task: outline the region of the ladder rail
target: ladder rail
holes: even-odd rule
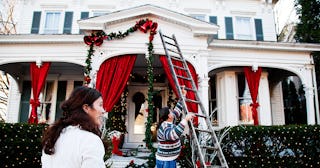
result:
[[[192,143],[196,143],[196,147],[198,151],[197,153],[200,160],[201,166],[206,168],[207,167],[205,158],[207,149],[213,149],[213,154],[211,153],[212,158],[210,160],[210,164],[216,155],[217,155],[221,165],[221,167],[225,167],[228,168],[228,166],[219,141],[209,118],[209,114],[207,114],[205,109],[202,103],[195,83],[192,77],[190,70],[186,61],[183,56],[178,43],[174,34],[172,38],[168,36],[162,34],[161,29],[159,32],[160,36],[170,68],[170,71],[173,76],[174,82],[178,91],[178,95],[182,100],[182,105],[183,109],[186,114],[190,113],[188,110],[186,102],[190,102],[195,103],[200,106],[201,113],[199,116],[203,117],[205,122],[206,129],[210,130],[203,131],[199,128],[195,128],[191,120],[189,123],[191,130],[191,135],[193,138]],[[188,99],[182,95],[182,90],[178,79],[186,81],[191,82],[192,88],[188,88],[187,92],[188,91],[192,91],[195,96],[195,100],[191,99]],[[210,141],[215,146],[213,147],[200,145],[200,140],[204,136],[203,133],[205,132],[210,135],[209,138],[204,140],[207,141],[210,137]],[[185,71],[187,76],[176,75],[175,68]],[[173,64],[172,59],[178,60],[178,61],[182,62],[182,67],[177,68],[177,66]],[[180,56],[179,60],[174,58],[177,56],[172,56],[168,53],[171,52]],[[177,51],[175,51],[171,48],[167,48],[166,44],[170,45],[171,47],[174,46]],[[164,41],[164,37],[170,40],[170,42]],[[195,162],[196,157],[191,160]],[[171,41],[175,42],[172,45]],[[198,136],[196,131],[200,134]],[[193,150],[192,153],[196,151]]]
[[[171,62],[171,57],[167,50],[167,46],[166,48],[164,40],[162,36],[162,32],[160,31],[159,31],[161,39],[162,40],[163,46],[165,50],[165,54],[167,55],[168,59],[167,59],[170,66],[170,72],[175,75],[174,79],[173,77],[176,87],[177,87],[179,96],[182,100],[183,106],[182,106],[185,113],[188,113],[188,109],[186,108],[187,106],[185,101],[185,97],[182,95],[182,91],[180,85],[176,76],[175,74],[176,74],[174,70],[172,60]],[[198,151],[201,151],[200,145],[197,137],[195,136],[193,137],[195,138],[197,145]],[[196,135],[195,129],[194,128],[191,122],[192,135]],[[201,157],[201,162],[205,163],[204,157]]]

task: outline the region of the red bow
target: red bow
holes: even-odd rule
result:
[[[84,39],[85,44],[90,45],[95,44],[93,45],[98,46],[102,45],[104,39],[108,37],[107,36],[105,37],[91,36],[85,36]]]
[[[32,99],[31,98],[30,103],[31,105],[36,107],[40,106],[40,102],[37,98],[36,100]]]
[[[152,21],[150,20],[146,20],[146,22],[142,25],[139,27],[139,30],[145,33],[146,33],[148,29],[150,29],[152,25]]]
[[[252,103],[249,105],[256,109],[259,107],[259,103]]]

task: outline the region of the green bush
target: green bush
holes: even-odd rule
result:
[[[46,125],[35,125],[18,123],[14,124],[4,123],[0,123],[0,163],[1,167],[19,167],[23,168],[30,167],[34,168],[41,167],[41,141],[42,133]]]
[[[309,125],[292,125],[290,126],[272,126],[268,127],[258,126],[244,126],[233,127],[229,132],[229,136],[224,140],[222,145],[229,167],[303,167],[320,167],[320,126],[318,125],[313,126]]]

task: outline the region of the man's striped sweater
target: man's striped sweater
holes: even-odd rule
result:
[[[187,125],[187,122],[184,118],[180,123],[176,125],[170,122],[166,121],[163,122],[159,128],[157,133],[158,147],[156,155],[156,159],[163,161],[168,161],[175,160],[179,155],[181,150],[181,146],[180,137],[183,132],[186,125]],[[173,111],[172,111],[176,120],[181,114],[182,110],[182,106],[180,102],[178,102]]]

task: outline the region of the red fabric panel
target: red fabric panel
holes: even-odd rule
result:
[[[96,87],[96,89],[100,91],[102,95],[104,102],[104,107],[107,112],[110,112],[121,96],[121,94],[125,88],[125,87],[130,76],[130,74],[133,68],[137,55],[125,55],[121,56],[113,57],[107,60],[101,65],[97,74]]]
[[[259,67],[257,71],[255,72],[251,70],[251,67],[244,67],[244,70],[245,76],[247,80],[251,96],[252,102],[253,103],[249,106],[252,106],[252,114],[254,121],[254,125],[258,125],[259,121],[258,122],[258,117],[257,108],[259,107],[259,103],[257,103],[257,98],[259,86],[262,69]]]
[[[33,99],[30,99],[30,103],[32,107],[31,113],[29,118],[28,123],[38,123],[37,111],[37,107],[40,106],[39,95],[45,83],[49,68],[51,63],[47,62],[45,62],[39,67],[35,64],[37,63],[31,63],[30,66],[31,80],[33,95]]]
[[[170,85],[174,92],[177,97],[179,96],[178,93],[177,88],[175,85],[173,77],[171,73],[170,69],[166,56],[162,56],[164,55],[160,56],[160,60],[162,64],[166,75],[168,79]],[[187,62],[190,72],[194,81],[196,85],[197,88],[198,86],[198,80],[196,72],[193,66],[188,62]],[[195,103],[186,102],[188,109],[190,112],[194,112],[197,113],[198,111],[198,105]],[[192,83],[189,81],[188,81],[178,78],[179,83],[180,87],[182,85],[184,85],[189,88],[192,88]],[[194,100],[196,99],[196,96],[194,92],[190,91],[188,91],[186,97],[186,98]],[[187,77],[187,73],[183,70],[177,69],[175,69],[176,74],[178,75]],[[183,64],[183,63],[179,61],[175,60],[171,60],[174,65],[181,66],[182,68]],[[195,118],[194,122],[197,123],[197,118]]]

